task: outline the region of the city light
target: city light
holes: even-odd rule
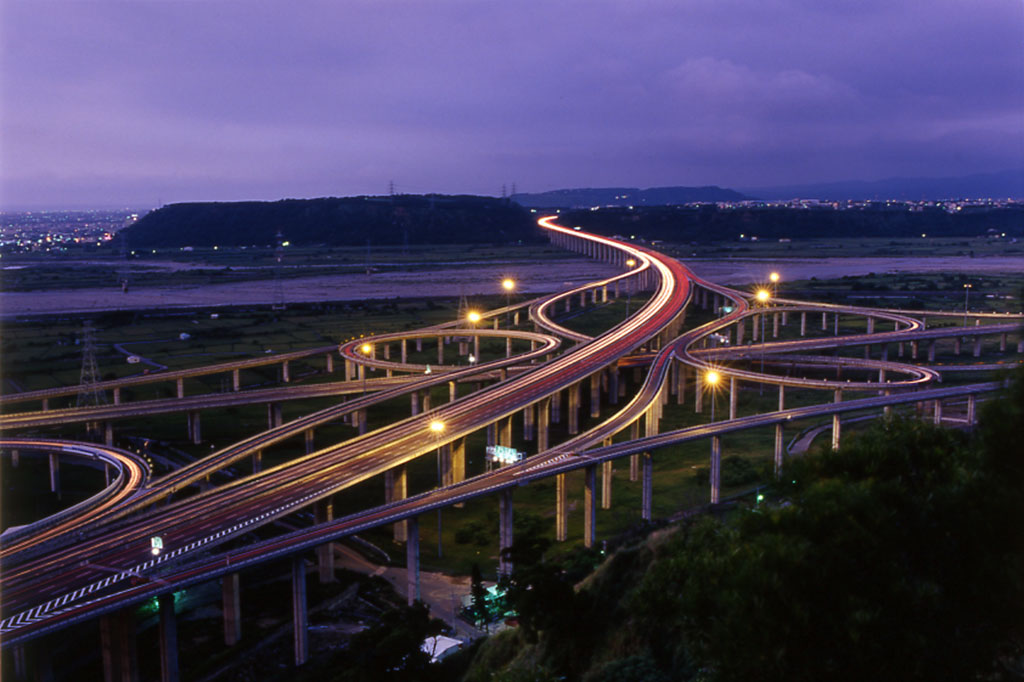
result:
[[[778,282],[780,278],[780,276],[778,272],[771,272],[769,278],[770,280],[773,284]]]
[[[762,303],[766,302],[770,300],[771,296],[770,292],[766,289],[760,289],[756,292],[755,297],[757,301]]]
[[[626,263],[627,267],[632,268],[636,265],[636,261],[631,258],[626,260]]]
[[[720,379],[720,375],[717,371],[711,370],[705,374],[705,382],[712,387],[717,385]]]
[[[370,354],[372,350],[372,346],[368,343],[364,343],[360,348],[361,352],[366,355]]]
[[[513,279],[507,278],[502,281],[502,286],[506,291],[511,292],[515,287],[515,282]]]
[[[474,324],[478,322],[482,319],[480,313],[476,311],[471,311],[467,314],[467,318],[469,322]]]
[[[430,431],[436,434],[439,434],[445,431],[445,425],[442,421],[434,420],[429,424]]]

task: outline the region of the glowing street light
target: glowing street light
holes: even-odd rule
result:
[[[467,319],[470,323],[474,325],[482,319],[480,313],[476,311],[470,311],[467,315]]]
[[[714,422],[715,418],[715,392],[721,378],[720,373],[714,370],[709,370],[704,375],[704,382],[706,386],[708,386],[711,393],[711,421]]]
[[[511,295],[515,289],[516,283],[512,278],[504,278],[501,284],[506,293],[506,325],[511,326],[509,323],[511,316],[511,311],[509,310],[511,303]]]
[[[636,264],[636,263],[635,259],[629,258],[631,259],[627,259],[625,263],[629,268],[633,268]]]
[[[965,300],[964,311],[963,326],[967,327],[968,304],[969,296],[970,289],[972,288],[972,284],[966,282],[963,286],[965,293]]]
[[[771,294],[768,289],[763,288],[756,291],[755,296],[756,300],[761,303],[767,303],[771,298]]]
[[[515,288],[515,282],[512,278],[507,278],[502,281],[502,286],[505,291],[511,293]]]
[[[770,281],[774,284],[778,283],[779,279],[780,281],[780,276],[778,272],[772,272],[769,276]]]
[[[445,423],[439,420],[435,420],[430,422],[429,427],[430,431],[435,434],[439,434],[444,432],[446,428]]]
[[[370,355],[372,351],[372,347],[370,343],[365,343],[360,347],[360,351],[365,355]]]

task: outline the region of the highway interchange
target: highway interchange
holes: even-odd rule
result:
[[[428,511],[487,495],[501,498],[503,540],[512,540],[511,490],[529,482],[579,469],[586,471],[585,543],[594,542],[595,476],[604,463],[626,457],[643,478],[643,518],[651,517],[651,461],[659,449],[693,440],[711,441],[711,502],[718,502],[722,435],[776,425],[775,466],[782,467],[781,425],[792,420],[830,416],[838,443],[841,415],[907,404],[930,405],[939,422],[943,401],[967,400],[967,420],[973,419],[974,401],[999,389],[998,381],[942,387],[938,368],[904,361],[904,344],[916,360],[920,346],[949,341],[992,345],[1020,339],[1020,315],[971,314],[977,326],[933,326],[942,315],[781,300],[761,306],[750,294],[702,280],[683,264],[642,246],[559,226],[552,217],[539,221],[554,243],[621,267],[621,274],[537,300],[488,312],[476,320],[346,342],[341,345],[102,383],[117,404],[96,407],[49,409],[49,401],[76,395],[79,386],[1,397],[0,406],[28,404],[42,408],[0,415],[4,452],[36,450],[102,458],[116,472],[107,488],[84,505],[5,537],[0,552],[3,581],[1,635],[5,648],[168,592],[234,573],[243,567],[289,556],[374,527],[407,521],[415,534],[415,519]],[[114,421],[170,412],[197,413],[255,402],[270,405],[268,429],[163,476],[149,480],[145,462],[108,444],[51,442],[10,436],[11,430]],[[413,459],[445,452],[444,486],[410,497],[392,491],[386,504],[273,537],[238,543],[256,529],[315,505],[364,480],[385,476],[390,482]],[[658,434],[662,406],[690,391],[699,409],[711,372],[734,390],[739,381],[778,388],[778,411],[738,417],[734,402],[716,421]],[[485,428],[495,444],[510,444],[512,419],[521,417],[538,449],[520,463],[466,478],[464,438]],[[238,372],[248,367],[277,364],[288,381],[287,362],[323,357],[330,373],[336,359],[344,366],[344,381],[241,390]],[[642,290],[650,295],[626,320],[593,339],[556,323],[556,311],[599,303]],[[305,435],[305,452],[290,461],[180,499],[171,496],[270,446]],[[478,349],[481,338],[506,339],[506,355],[460,366],[407,363],[407,344],[436,345],[443,360],[445,339]],[[379,429],[367,429],[366,413],[375,403],[410,395],[410,416]],[[282,401],[341,396],[340,403],[285,423],[273,418],[273,407]],[[174,381],[178,397],[124,403],[119,388]],[[186,396],[184,380],[210,374],[231,374],[234,391]],[[359,429],[355,437],[315,449],[313,429],[344,418]],[[788,315],[791,327],[799,316],[802,337],[809,321],[836,333],[782,340],[775,338]],[[648,367],[639,386],[619,404],[619,374],[637,363]],[[785,407],[786,388],[821,390],[823,398],[816,406]],[[429,407],[421,401],[431,386],[448,385],[450,401]],[[569,439],[550,444],[548,426],[560,419],[568,422]],[[839,333],[839,317],[866,321],[867,333]],[[714,312],[709,322],[687,329],[686,313],[700,308]],[[589,391],[591,415],[599,421],[579,429],[582,392]],[[864,359],[822,354],[842,347],[865,348]],[[508,321],[528,310],[532,331],[509,328]],[[159,534],[167,550],[153,557],[149,540]],[[559,486],[559,536],[564,534],[564,493]],[[457,383],[473,382],[479,389],[459,397]],[[386,372],[386,378],[366,379],[369,367]],[[789,371],[758,371],[767,354],[767,369],[785,366]],[[900,358],[888,358],[889,347],[898,345]],[[612,438],[625,432],[631,437],[613,444]],[[891,329],[874,331],[884,321]]]

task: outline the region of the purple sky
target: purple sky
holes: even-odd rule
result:
[[[877,0],[451,1],[281,2],[176,0],[94,1],[0,0],[0,107],[0,207],[146,206],[189,200],[228,200],[386,193],[392,179],[397,191],[498,194],[503,184],[527,191],[586,186],[720,185],[734,187],[901,176],[942,176],[994,171],[1024,166],[1024,5],[1018,0]]]

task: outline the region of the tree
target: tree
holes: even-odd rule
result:
[[[472,567],[471,582],[472,614],[476,622],[483,622],[485,630],[489,633],[489,617],[488,608],[486,602],[487,592],[483,585],[482,575],[478,564],[474,563]]]

